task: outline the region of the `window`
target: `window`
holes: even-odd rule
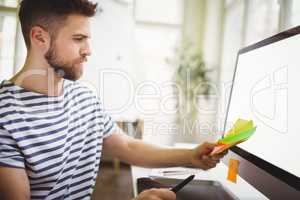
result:
[[[9,77],[13,74],[14,70],[14,66],[15,42],[17,26],[17,19],[16,15],[17,9],[16,10],[17,2],[18,1],[8,0],[0,0],[0,80],[2,80]]]
[[[253,0],[249,1],[245,0],[226,0],[226,7],[224,23],[224,36],[222,57],[221,80],[222,82],[226,81],[230,81],[232,78],[235,62],[238,50],[241,48],[262,40],[275,34],[279,32],[280,5],[278,0]],[[294,6],[299,9],[300,1],[294,1],[298,4]]]
[[[169,128],[165,128],[161,129],[159,124],[167,125],[167,127],[171,127],[170,123],[173,123],[173,117],[161,111],[161,102],[163,97],[173,93],[172,88],[162,85],[173,79],[172,78],[172,70],[170,66],[167,67],[166,58],[170,58],[174,55],[174,50],[181,38],[184,9],[184,0],[163,0],[165,1],[154,0],[150,1],[146,0],[136,0],[134,11],[135,23],[135,49],[136,63],[140,71],[139,82],[150,81],[156,85],[161,93],[161,97],[156,99],[146,99],[142,101],[143,104],[148,111],[148,113],[139,112],[139,114],[145,121],[145,127],[144,140],[152,143],[169,144],[174,136],[170,135]],[[158,112],[150,115],[149,110]]]
[[[293,0],[292,5],[292,17],[291,22],[292,26],[299,26],[300,24],[300,1],[298,0]]]
[[[0,79],[3,80],[3,78],[7,78],[13,74],[14,64],[14,53],[15,45],[16,25],[16,17],[14,16],[4,16],[0,14]]]
[[[0,0],[0,6],[12,7],[16,8],[14,7],[17,7],[18,3],[18,1],[16,0]]]
[[[250,45],[250,44],[258,42],[279,32],[279,20],[280,6],[278,2],[278,0],[263,0],[265,1],[257,0],[250,0],[252,1],[247,1],[249,2],[249,6],[247,11],[248,15],[248,17],[246,31],[245,45]]]
[[[136,0],[135,3],[135,18],[137,22],[156,23],[167,24],[180,25],[182,22],[182,16],[183,12],[182,5],[183,1],[181,0],[163,0],[165,1],[157,0]]]
[[[245,1],[235,0],[226,0],[225,5],[224,31],[223,42],[223,48],[222,52],[221,67],[220,72],[221,70],[220,81],[220,93],[218,109],[218,116],[217,122],[222,126],[225,117],[227,104],[231,81],[232,81],[235,63],[237,54],[242,45],[244,40],[243,36],[244,34],[243,32],[245,28],[244,21],[244,13],[246,6]],[[218,127],[221,129],[223,127]]]
[[[244,7],[246,7],[245,6],[243,1],[226,1],[225,14],[226,15],[225,19],[223,48],[222,61],[222,81],[231,81],[234,68],[236,55],[242,44],[243,38],[242,39]]]

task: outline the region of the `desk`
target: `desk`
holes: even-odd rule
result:
[[[209,180],[218,181],[226,188],[230,191],[237,197],[242,200],[264,200],[269,199],[266,197],[261,193],[249,184],[239,176],[238,176],[237,180],[237,184],[232,183],[227,180],[227,166],[221,162],[214,168],[207,171],[202,171],[196,175],[195,179],[202,180]],[[132,166],[131,168],[132,176],[132,180],[133,186],[134,196],[137,196],[137,179],[141,177],[149,177],[151,170],[151,169]],[[187,175],[177,175],[176,178],[182,178],[182,179],[187,177]],[[181,147],[184,145],[175,145]],[[174,178],[174,176],[171,177]]]

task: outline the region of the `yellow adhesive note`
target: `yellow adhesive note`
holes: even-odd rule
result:
[[[238,119],[232,128],[226,135],[226,136],[228,135],[232,135],[237,134],[243,131],[251,129],[253,126],[253,122],[252,120],[248,121],[249,120]]]
[[[230,159],[229,162],[228,174],[227,179],[228,180],[234,183],[238,182],[237,181],[237,177],[239,164],[239,161],[234,159]]]

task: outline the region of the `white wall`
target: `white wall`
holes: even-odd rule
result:
[[[126,102],[132,98],[132,93],[130,90],[131,85],[137,81],[137,76],[134,61],[133,50],[134,52],[134,22],[132,13],[133,11],[133,4],[123,4],[110,0],[98,2],[103,11],[94,18],[92,22],[92,36],[91,45],[93,53],[88,62],[82,81],[86,84],[94,88],[101,97],[104,103],[105,108],[110,112],[115,119],[125,119],[136,118],[136,114],[132,108],[128,106],[124,109],[125,105],[129,105]],[[124,75],[129,76],[130,81],[125,79]],[[111,70],[103,74],[104,70]],[[120,110],[117,112],[112,110]]]
[[[144,84],[149,85],[140,92],[144,94],[153,94],[144,99],[138,98],[136,105],[143,109],[138,109],[139,116],[145,120],[144,140],[158,144],[172,144],[177,133],[175,121],[175,110],[176,100],[173,95],[173,89],[169,84],[172,80],[173,68],[166,63],[166,59],[174,57],[174,49],[178,46],[181,39],[182,31],[183,7],[183,0],[169,0],[162,2],[158,0],[151,1],[143,0],[137,0],[135,10],[135,54],[137,71],[142,78],[138,84]]]

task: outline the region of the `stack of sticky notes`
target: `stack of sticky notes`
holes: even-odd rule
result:
[[[233,146],[245,141],[251,137],[254,133],[256,129],[257,128],[253,126],[253,122],[252,120],[248,120],[238,119],[233,126],[229,131],[223,138],[219,140],[217,145],[211,153],[211,155],[214,155],[220,153]]]

